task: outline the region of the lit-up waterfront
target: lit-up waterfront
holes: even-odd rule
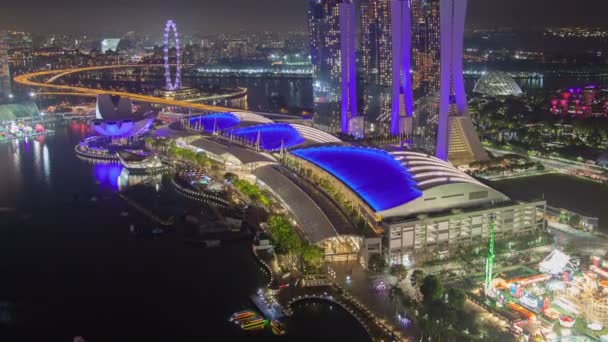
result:
[[[57,133],[42,140],[25,139],[0,143],[0,213],[5,224],[0,225],[0,268],[9,282],[0,282],[0,301],[3,312],[0,339],[4,341],[57,340],[71,339],[77,335],[98,339],[123,339],[155,341],[204,339],[214,335],[241,339],[242,334],[225,320],[233,311],[249,306],[249,295],[267,282],[267,278],[251,254],[250,244],[237,242],[212,249],[197,248],[184,243],[182,227],[178,224],[176,230],[157,237],[151,232],[157,227],[114,195],[119,190],[159,210],[159,215],[179,217],[192,202],[188,202],[163,181],[136,186],[122,185],[123,167],[117,163],[89,163],[78,158],[72,151],[73,146],[83,137],[78,125],[58,125],[52,127]],[[296,336],[310,336],[322,339],[338,336],[354,341],[368,341],[365,333],[355,320],[337,306],[301,304],[288,324],[288,329]],[[134,225],[136,234],[129,233],[129,225]],[[206,329],[191,328],[207,325]]]

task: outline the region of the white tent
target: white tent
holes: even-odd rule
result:
[[[555,249],[541,262],[539,264],[539,271],[545,273],[555,275],[563,272],[569,270],[575,270],[576,268],[570,261],[571,257],[559,250]]]

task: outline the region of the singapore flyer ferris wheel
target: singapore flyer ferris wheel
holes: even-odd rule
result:
[[[171,19],[166,22],[164,33],[164,45],[163,49],[164,53],[164,65],[165,73],[166,89],[172,91],[180,89],[181,79],[181,63],[180,59],[181,53],[179,43],[179,36],[176,25]],[[176,66],[175,81],[172,81],[171,76],[171,72],[169,60],[169,38],[171,29],[172,31],[173,29],[175,45],[176,53],[176,60],[175,64]]]

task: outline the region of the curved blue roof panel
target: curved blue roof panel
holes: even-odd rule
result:
[[[278,123],[274,124],[266,124],[244,127],[230,130],[228,134],[234,135],[244,139],[253,144],[258,140],[258,136],[259,134],[261,148],[268,151],[274,151],[280,149],[282,144],[287,148],[303,143],[305,141],[298,131],[290,125],[285,123]]]
[[[416,183],[404,167],[387,152],[382,150],[362,147],[342,146],[324,146],[292,150],[291,153],[316,165],[328,172],[348,186],[356,193],[372,208],[376,211],[383,211],[409,202],[421,196],[422,192],[417,187]]]
[[[226,112],[228,113],[216,113],[198,116],[192,117],[190,119],[190,124],[192,125],[201,124],[206,132],[213,132],[214,128],[218,131],[224,130],[238,125],[240,121],[236,115]]]

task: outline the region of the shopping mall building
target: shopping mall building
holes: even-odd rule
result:
[[[508,197],[455,168],[450,164],[435,157],[422,153],[410,151],[387,151],[379,149],[339,145],[303,148],[292,150],[289,155],[290,164],[318,183],[328,184],[359,217],[380,234],[381,238],[363,238],[361,256],[367,261],[372,253],[383,253],[391,263],[406,263],[445,255],[461,246],[482,244],[490,238],[490,225],[494,224],[496,239],[532,234],[544,230],[546,205],[544,201],[525,203],[512,201]],[[373,243],[374,239],[379,239],[381,243]]]
[[[496,239],[535,233],[544,229],[545,202],[520,203],[512,201],[508,197],[476,179],[462,172],[449,163],[428,154],[400,149],[390,150],[351,145],[325,133],[304,125],[264,122],[251,115],[245,117],[238,113],[193,117],[186,125],[206,136],[197,135],[182,139],[183,145],[206,153],[212,159],[224,163],[227,169],[256,184],[273,195],[289,214],[301,236],[310,243],[323,247],[328,261],[360,260],[365,266],[373,253],[380,253],[393,263],[411,262],[445,255],[461,246],[482,244],[489,239],[491,225],[494,224]]]

